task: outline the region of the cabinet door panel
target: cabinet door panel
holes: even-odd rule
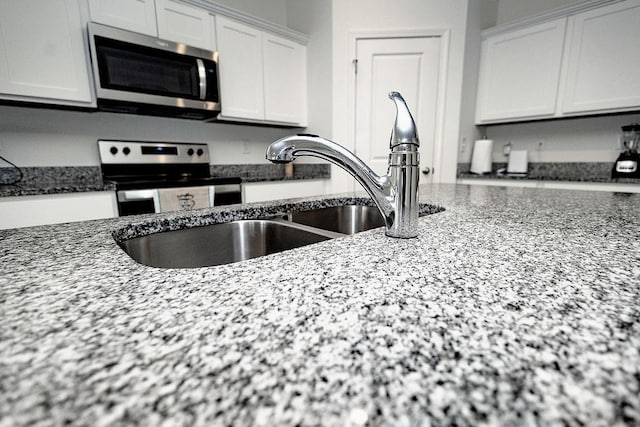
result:
[[[640,106],[640,56],[637,49],[640,44],[640,0],[630,0],[578,14],[570,18],[570,47],[567,58],[566,78],[562,110],[567,113],[636,108]]]
[[[159,37],[165,39],[209,50],[215,50],[215,40],[213,24],[213,17],[205,10],[195,8],[175,2],[171,0],[157,0],[157,11],[158,31]]]
[[[98,23],[132,31],[157,37],[156,12],[154,0],[89,0],[91,20]]]
[[[0,95],[34,97],[91,104],[92,98],[89,79],[87,47],[84,42],[85,32],[82,22],[80,6],[77,0],[23,0],[0,2]]]
[[[483,42],[482,47],[476,122],[481,123],[508,119],[553,116],[555,112],[563,49],[566,18],[511,32],[490,37]]]
[[[219,56],[220,80],[220,92],[222,108],[221,118],[232,118],[264,120],[264,91],[262,45],[262,32],[256,29],[219,16],[216,19],[216,27]]]
[[[274,35],[264,33],[263,38],[265,113],[266,120],[298,124],[303,124],[306,120],[305,114],[306,108],[306,61],[305,48],[301,45]]]

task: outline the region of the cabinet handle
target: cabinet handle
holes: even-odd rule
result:
[[[204,62],[199,58],[196,59],[197,64],[199,80],[200,100],[205,100],[207,88],[206,73]]]

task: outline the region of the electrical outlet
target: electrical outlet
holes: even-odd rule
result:
[[[505,144],[504,143],[503,150],[503,155],[508,157],[511,151],[511,147],[512,145],[510,141]]]
[[[242,140],[242,154],[248,155],[251,152],[250,147],[249,140]]]
[[[462,137],[460,144],[460,153],[465,153],[467,149],[467,139],[466,137]]]

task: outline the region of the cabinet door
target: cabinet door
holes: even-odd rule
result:
[[[192,7],[169,0],[156,0],[157,4],[157,13],[158,33],[159,37],[165,39],[184,44],[209,50],[215,50],[216,45],[215,41],[214,18],[205,10]]]
[[[219,65],[220,93],[222,109],[221,118],[253,119],[264,120],[264,94],[262,44],[262,32],[256,29],[219,16],[216,16],[216,27],[219,58]]]
[[[243,199],[245,203],[268,201],[293,198],[302,197],[307,197],[325,194],[325,180],[298,180],[300,181],[247,183],[243,185]]]
[[[20,97],[38,98],[37,101],[76,104],[89,104],[93,101],[89,77],[88,50],[85,40],[85,29],[81,15],[79,0],[21,0],[21,1],[0,1],[0,97],[4,98],[26,100]]]
[[[640,105],[640,56],[637,51],[640,44],[640,0],[629,0],[578,14],[569,19],[569,49],[567,57],[563,100],[562,105],[563,113],[572,113],[605,110],[614,110],[637,109]]]
[[[269,121],[285,122],[293,124],[304,125],[306,121],[306,48],[299,44],[271,34],[263,33],[264,83],[265,109],[265,119]]]
[[[114,191],[75,193],[63,194],[8,197],[0,197],[0,229],[17,228],[22,227],[98,219],[117,217],[118,215],[116,196]]]
[[[555,112],[563,49],[566,18],[557,20],[510,32],[488,37],[482,44],[476,119],[477,123],[508,121],[512,119],[540,118],[553,116]]]
[[[154,0],[89,0],[91,20],[98,23],[149,35],[156,37],[158,35],[156,23],[156,12]]]

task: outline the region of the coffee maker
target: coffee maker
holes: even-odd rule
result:
[[[640,124],[635,123],[626,126],[622,126],[622,134],[621,141],[622,145],[625,150],[618,157],[614,164],[612,172],[612,178],[640,178],[640,155],[638,151],[640,140]]]

